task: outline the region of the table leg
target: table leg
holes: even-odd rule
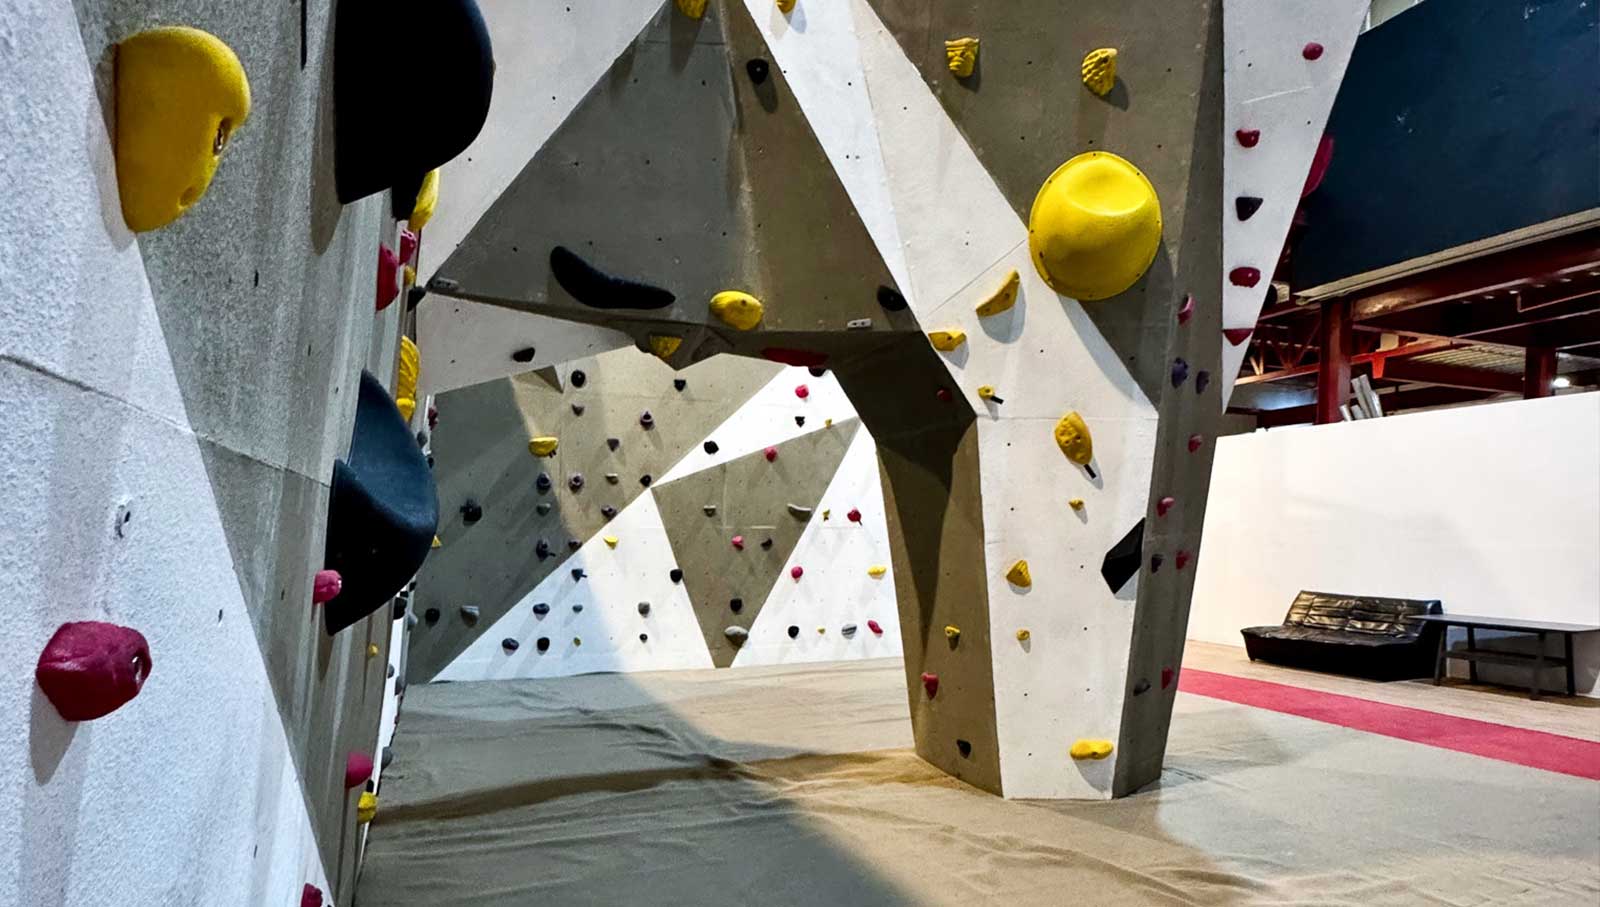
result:
[[[1435,686],[1440,685],[1446,662],[1447,643],[1449,627],[1445,625],[1440,628],[1436,657],[1436,664],[1433,682]]]
[[[1475,634],[1475,628],[1471,626],[1466,627],[1467,639],[1467,647],[1469,652],[1476,649]],[[1474,684],[1478,683],[1477,663],[1475,660],[1469,660],[1469,681]]]
[[[1568,696],[1575,696],[1575,672],[1574,655],[1573,634],[1567,632],[1563,635],[1564,643],[1564,654],[1566,661],[1566,690]]]
[[[1530,690],[1530,699],[1537,701],[1540,697],[1542,673],[1545,667],[1545,648],[1546,634],[1543,630],[1537,633],[1538,645],[1532,683]]]

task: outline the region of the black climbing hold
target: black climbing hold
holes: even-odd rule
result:
[[[581,473],[575,473],[570,476],[568,481],[569,489],[574,492],[580,491],[584,485],[584,480]]]
[[[1204,393],[1210,381],[1210,371],[1202,370],[1196,373],[1195,387],[1197,394]]]
[[[602,514],[605,518],[610,519],[614,517],[617,512],[616,508],[610,505],[604,505],[601,509]]]
[[[541,637],[536,640],[536,648],[538,652],[543,653],[549,649],[550,643],[549,638]]]
[[[549,604],[540,602],[533,605],[532,608],[533,613],[538,616],[544,616],[548,614],[550,610]]]
[[[539,560],[545,560],[553,554],[547,541],[543,539],[539,539],[536,543],[535,549],[535,553]]]
[[[703,445],[704,452],[710,455],[716,454],[719,450],[719,446],[715,441],[707,440]]]
[[[678,378],[673,381],[674,389],[680,392],[685,391],[687,384],[686,379]]]
[[[808,369],[809,373],[814,377],[820,378],[826,374],[827,370],[825,367],[813,366]]]
[[[431,454],[426,457],[426,463],[427,467],[431,470],[434,466],[434,458]]]
[[[575,613],[580,613],[584,610],[584,606],[580,603],[581,604],[574,604],[572,607],[572,611]]]
[[[575,369],[569,374],[568,381],[576,388],[582,388],[586,383],[586,373],[581,370]]]
[[[1135,685],[1133,688],[1134,695],[1140,695],[1148,691],[1151,686],[1150,682],[1146,679],[1141,678]]]
[[[550,266],[552,275],[561,287],[577,301],[592,308],[607,309],[658,309],[671,306],[676,299],[670,291],[643,283],[609,275],[599,270],[565,247],[557,246],[550,252]]]
[[[717,505],[711,504],[703,505],[703,510],[706,516],[714,516],[717,512]]]
[[[573,568],[570,572],[573,579],[576,581],[580,580],[586,577],[586,572],[581,568]]]
[[[388,603],[420,569],[437,531],[439,512],[435,483],[427,462],[388,392],[374,376],[362,372],[350,452],[345,460],[335,461],[327,508],[327,527],[323,566],[341,573],[342,593],[323,608],[325,630],[330,635],[358,622]]]
[[[585,412],[585,408],[584,404],[574,402],[571,405],[571,409],[574,415],[581,416]]]
[[[417,444],[419,448],[425,448],[428,443],[428,435],[426,431],[418,431],[416,435]]]
[[[536,510],[539,515],[546,515],[550,513],[553,505],[548,502],[541,502],[536,505]]]
[[[772,548],[774,543],[772,538],[768,537],[760,543],[760,548],[769,550]]]
[[[853,638],[857,631],[857,626],[852,623],[846,623],[841,628],[841,635],[846,638]]]
[[[639,479],[641,485],[645,487],[650,487],[653,481],[652,475],[646,474]]]
[[[567,541],[567,548],[571,551],[576,551],[580,549],[583,543],[579,539],[573,538],[569,538]]]
[[[880,306],[888,311],[901,311],[907,308],[907,303],[904,297],[894,288],[881,284],[877,292],[877,300]]]
[[[406,307],[407,311],[413,311],[425,297],[427,292],[426,288],[419,286],[413,286],[407,291],[406,302]]]
[[[535,483],[536,489],[541,493],[548,492],[552,486],[552,481],[549,475],[545,473],[540,473],[537,477]]]
[[[478,607],[474,606],[460,606],[459,611],[462,621],[469,626],[475,626],[480,618],[480,611]]]
[[[424,611],[424,621],[430,626],[436,624],[440,618],[441,614],[440,609],[431,607]]]
[[[640,415],[639,423],[643,428],[647,430],[653,427],[654,421],[652,414],[647,410]]]
[[[1256,213],[1262,205],[1264,200],[1259,197],[1241,196],[1236,198],[1235,203],[1237,217],[1241,221],[1246,221]]]
[[[1101,570],[1102,576],[1114,594],[1120,591],[1141,568],[1144,521],[1141,519],[1131,530],[1108,551],[1104,557]]]
[[[612,437],[607,439],[607,445],[610,450],[615,451],[620,447],[621,442],[619,438]]]
[[[392,214],[396,220],[409,218],[425,175],[453,159],[475,141],[488,115],[496,67],[489,32],[474,0],[404,0],[392,3],[342,3],[337,7],[333,39],[334,181],[337,198],[342,205],[392,188]],[[429,78],[406,92],[426,104],[428,128],[408,131],[403,142],[395,142],[392,69],[397,49],[413,46],[419,40],[427,41]]]
[[[519,642],[513,638],[508,637],[503,639],[501,644],[503,649],[508,653],[516,651],[520,646]]]
[[[391,609],[391,620],[400,620],[405,618],[408,606],[407,600],[400,597],[393,598]]]
[[[639,639],[641,643],[648,642],[648,633],[639,633]]]
[[[740,613],[744,606],[742,598],[735,597],[730,600],[729,604],[730,610],[734,613]]]
[[[962,739],[957,739],[956,743],[958,751],[963,758],[971,757],[972,745],[969,741]]]
[[[481,505],[470,499],[469,499],[461,505],[460,510],[464,524],[469,525],[475,524],[482,518],[483,512]]]
[[[794,639],[798,637],[800,630],[799,626],[792,625],[787,628],[787,633],[790,638]]]
[[[794,417],[797,426],[804,427],[806,417],[802,415],[798,415]]]
[[[675,584],[679,583],[682,581],[684,574],[680,568],[674,568],[670,569],[669,576],[670,580]]]
[[[1153,553],[1150,558],[1150,569],[1152,573],[1158,572],[1161,566],[1164,562],[1164,556],[1159,553]]]
[[[1175,388],[1179,387],[1188,378],[1189,367],[1188,362],[1180,357],[1173,360],[1170,371],[1171,384]]]
[[[746,62],[747,73],[752,83],[758,86],[766,82],[770,73],[770,66],[766,60],[759,58],[753,58]]]
[[[521,363],[531,362],[536,357],[536,349],[533,347],[526,347],[516,351],[511,354],[511,358],[515,361]]]
[[[637,607],[638,613],[642,616],[646,616],[650,613],[651,607],[650,603],[646,602],[640,602]]]

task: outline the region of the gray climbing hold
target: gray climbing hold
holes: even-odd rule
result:
[[[706,516],[714,516],[717,512],[717,505],[711,504],[703,505],[703,510]]]
[[[567,548],[571,551],[578,551],[582,546],[581,540],[574,538],[569,538],[567,541]]]
[[[637,604],[638,613],[642,616],[646,616],[650,613],[651,607],[650,602],[641,602]]]
[[[619,438],[612,437],[607,439],[607,445],[610,450],[615,451],[620,447],[621,442]]]
[[[574,492],[580,491],[584,485],[584,479],[581,473],[575,473],[568,478],[569,489]]]
[[[536,648],[538,652],[543,653],[549,649],[550,643],[549,638],[541,637],[536,640]]]
[[[516,651],[520,647],[520,643],[514,638],[506,637],[508,638],[503,639],[501,644],[503,649],[508,653]]]
[[[683,580],[684,573],[681,569],[675,567],[670,570],[669,575],[670,580],[675,584],[679,583]]]
[[[474,524],[480,520],[483,514],[483,509],[475,500],[468,499],[461,505],[460,510],[464,524],[469,525]]]
[[[653,477],[649,474],[644,474],[639,480],[641,485],[645,487],[650,487],[653,482]]]
[[[536,510],[539,515],[548,515],[552,509],[552,505],[547,502],[542,502],[536,505]]]
[[[585,385],[587,378],[586,373],[581,370],[573,370],[569,376],[569,382],[575,387],[580,388]]]
[[[735,625],[727,627],[724,631],[724,635],[733,645],[737,646],[741,645],[748,639],[749,631],[745,628]]]
[[[385,745],[381,752],[381,756],[380,765],[382,769],[387,769],[393,761],[394,755],[391,747]]]
[[[647,430],[653,427],[654,421],[652,414],[646,409],[639,418],[639,423],[643,428]]]
[[[572,607],[572,611],[575,613],[581,613],[585,607],[581,604],[574,604]]]
[[[395,668],[393,664],[388,664],[386,670],[386,679],[393,679],[396,673]]]
[[[841,629],[841,634],[846,638],[852,638],[857,631],[857,625],[853,623],[846,623]]]
[[[704,452],[710,455],[716,454],[719,450],[719,446],[715,441],[707,440],[703,445]]]
[[[539,539],[536,543],[535,550],[536,555],[541,561],[551,556],[552,552],[550,547],[547,541],[543,539]]]
[[[791,503],[787,505],[788,512],[793,516],[800,519],[809,519],[813,513],[813,508]]]
[[[550,610],[549,604],[541,602],[533,605],[532,610],[535,615],[544,616],[548,614]]]
[[[551,488],[553,483],[549,475],[542,472],[537,477],[535,483],[536,489],[541,493],[548,492]]]
[[[606,505],[601,508],[602,515],[608,519],[614,518],[617,512],[616,508],[610,505]]]
[[[608,483],[617,485],[620,481],[620,476],[616,473],[608,473],[604,475]]]
[[[674,388],[679,392],[686,390],[687,383],[685,379],[680,378],[676,378],[673,382]]]
[[[741,598],[735,597],[730,600],[729,604],[730,610],[734,613],[739,613],[742,611],[744,604]]]
[[[583,415],[585,411],[585,406],[583,404],[575,402],[571,404],[571,409],[574,415],[579,416]]]
[[[423,617],[428,626],[432,626],[436,624],[440,618],[441,614],[440,609],[431,607],[425,610]]]
[[[1133,689],[1134,696],[1140,695],[1146,692],[1150,689],[1151,685],[1148,680],[1141,678],[1135,685]]]

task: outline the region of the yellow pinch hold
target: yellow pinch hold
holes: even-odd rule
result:
[[[364,791],[359,798],[357,808],[357,815],[358,823],[363,824],[370,823],[376,816],[378,799],[376,795],[369,791]]]
[[[1069,753],[1073,759],[1081,760],[1085,759],[1100,760],[1109,756],[1113,749],[1113,744],[1109,740],[1080,739],[1071,746]]]
[[[796,4],[796,0],[776,0],[776,5],[780,12],[787,14],[793,11]]]
[[[608,547],[614,549],[619,542],[618,537],[609,535],[603,537],[603,540]]]
[[[1017,630],[1015,635],[1018,642],[1028,642],[1031,638],[1031,631],[1025,628]]]
[[[1009,311],[1015,305],[1020,284],[1020,275],[1017,269],[1012,269],[1001,286],[986,300],[976,307],[976,313],[981,317],[989,317]]]
[[[710,301],[709,308],[712,314],[724,323],[740,331],[749,331],[758,326],[762,320],[764,312],[764,306],[759,300],[750,294],[738,291],[723,291],[714,295]]]
[[[708,0],[675,0],[675,4],[680,12],[693,19],[701,19],[704,15]]]
[[[669,361],[681,346],[683,342],[683,338],[675,336],[652,334],[648,338],[649,351],[664,361]]]
[[[203,196],[212,181],[222,153],[234,131],[247,119],[252,105],[248,81],[237,55],[217,37],[198,29],[180,26],[156,28],[135,34],[117,45],[115,60],[116,95],[115,158],[122,214],[133,232],[152,231],[177,219]]]
[[[546,457],[554,455],[558,449],[559,439],[553,436],[541,436],[530,439],[527,446],[531,455],[538,457]]]
[[[438,201],[440,177],[440,170],[436,168],[426,174],[418,191],[411,215],[407,220],[408,227],[413,231],[421,231],[432,217]]]
[[[1031,574],[1028,563],[1025,559],[1020,559],[1011,566],[1006,574],[1007,580],[1017,586],[1026,588],[1031,587]]]
[[[1066,414],[1058,422],[1054,430],[1055,441],[1065,456],[1072,462],[1081,466],[1086,466],[1093,460],[1093,448],[1092,437],[1086,424],[1079,414],[1074,411]]]
[[[946,638],[952,642],[958,642],[960,637],[961,633],[960,628],[954,625],[946,625],[944,631]]]
[[[874,565],[867,568],[868,575],[874,578],[881,578],[887,573],[887,567],[880,565]]]
[[[945,41],[948,69],[958,78],[969,78],[974,72],[981,41],[975,37],[964,37]]]
[[[1115,84],[1117,67],[1116,63],[1118,52],[1115,48],[1100,48],[1090,52],[1083,58],[1081,72],[1083,84],[1093,93],[1103,97],[1111,91]]]
[[[410,422],[416,408],[416,397],[420,374],[420,351],[412,339],[403,335],[400,339],[400,347],[397,357],[397,372],[395,388],[396,404],[406,422]]]
[[[966,340],[966,333],[959,329],[950,329],[930,332],[927,336],[936,350],[943,352],[950,352],[960,347]]]

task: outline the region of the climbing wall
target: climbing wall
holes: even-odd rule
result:
[[[453,391],[435,398],[440,418],[431,443],[445,511],[440,544],[419,579],[408,670],[412,680],[467,680],[893,656],[897,653],[892,578],[870,567],[887,564],[887,535],[870,440],[832,375],[728,356],[676,372],[651,356],[627,348]],[[556,437],[559,446],[549,458],[530,454],[529,440]],[[804,613],[805,635],[787,631]],[[768,601],[780,602],[777,618],[765,611]]]

